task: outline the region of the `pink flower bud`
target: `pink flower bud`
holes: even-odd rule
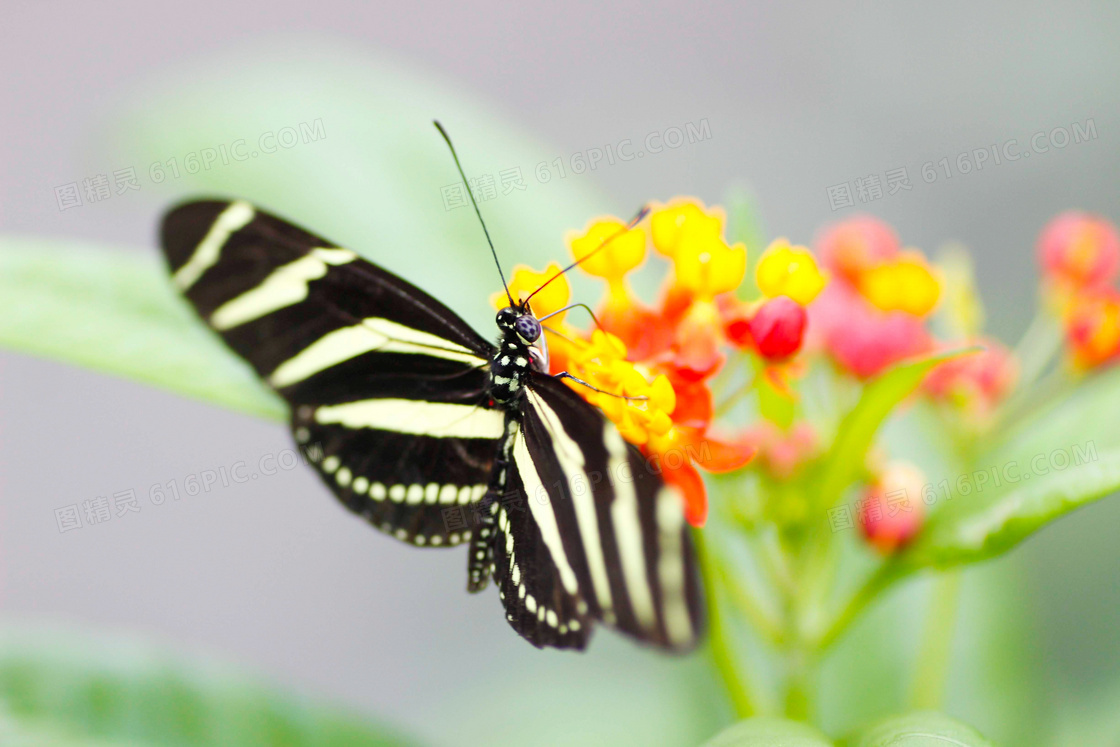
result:
[[[934,399],[964,408],[978,415],[990,413],[1014,388],[1018,373],[1018,361],[1006,347],[996,340],[981,338],[971,342],[985,346],[983,350],[957,357],[939,365],[928,375],[923,385],[926,393]]]
[[[1067,211],[1057,216],[1046,225],[1040,235],[1038,243],[1038,252],[1044,275],[1051,279],[1077,287],[1106,285],[1115,277],[1120,266],[1120,237],[1115,226],[1105,218],[1080,211]]]
[[[884,554],[897,552],[915,537],[923,524],[925,509],[922,494],[925,478],[922,472],[909,462],[890,462],[880,475],[878,480],[867,488],[859,508],[859,523],[864,536],[871,545]]]
[[[803,307],[788,297],[779,296],[767,301],[759,307],[749,322],[749,330],[756,349],[761,356],[769,360],[779,360],[789,357],[798,351],[801,346],[807,322],[807,314]]]

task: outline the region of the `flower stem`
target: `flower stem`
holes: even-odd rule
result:
[[[1020,365],[1019,392],[1024,392],[1048,367],[1062,348],[1063,338],[1059,325],[1046,308],[1039,308],[1014,351],[1015,356]]]
[[[721,576],[722,570],[707,549],[703,532],[697,531],[693,533],[706,593],[710,654],[737,718],[744,719],[755,715],[757,711],[748,683],[738,664],[738,660],[731,643],[722,610],[718,580]]]
[[[750,624],[774,646],[782,645],[784,632],[771,613],[764,609],[762,604],[740,580],[736,578],[726,562],[709,546],[708,551],[712,558],[712,564],[721,584],[728,594],[729,600]]]
[[[866,606],[901,575],[901,568],[889,558],[879,566],[853,595],[817,640],[816,645],[818,652],[823,653],[844,633],[851,624],[864,610]]]
[[[936,579],[930,600],[911,690],[911,701],[914,708],[936,710],[940,708],[948,673],[960,591],[960,570],[952,570],[942,574]]]

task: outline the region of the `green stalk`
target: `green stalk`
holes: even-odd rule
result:
[[[952,570],[942,574],[936,579],[929,604],[911,690],[911,701],[914,708],[922,710],[936,710],[940,709],[950,665],[953,637],[957,615],[960,589],[960,570]]]
[[[712,564],[721,584],[728,594],[729,600],[749,623],[772,645],[781,646],[784,639],[785,632],[771,614],[743,583],[739,583],[725,561],[709,546],[708,551],[712,558]]]
[[[721,570],[708,551],[703,533],[696,530],[693,534],[706,594],[709,631],[709,650],[714,665],[719,675],[737,718],[744,719],[754,716],[757,712],[747,679],[740,669],[737,657],[732,645],[722,610],[717,580],[721,577]]]
[[[830,624],[816,640],[816,648],[819,653],[826,652],[864,610],[868,604],[874,600],[891,584],[900,577],[902,568],[891,559],[887,559],[872,573],[861,587],[856,591]]]

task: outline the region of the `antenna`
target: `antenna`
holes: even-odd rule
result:
[[[461,165],[454,147],[447,133],[438,120],[433,120],[433,123],[449,147],[455,163],[473,207],[482,227],[496,264],[508,299],[511,307],[516,305],[513,300],[493,244],[488,231]]]
[[[644,205],[631,219],[625,226],[617,231],[606,239],[595,249],[569,265],[562,270],[551,277],[529,295],[525,300],[526,303],[535,295],[556,279],[574,268],[600,251],[612,242],[616,238],[634,228],[650,211],[649,205]]]

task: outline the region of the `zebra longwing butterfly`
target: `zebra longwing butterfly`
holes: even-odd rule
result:
[[[597,620],[647,643],[678,650],[692,648],[702,629],[702,592],[681,502],[610,422],[548,370],[537,345],[542,327],[524,300],[498,312],[499,342],[493,346],[435,298],[353,253],[241,201],[190,201],[166,213],[160,239],[175,284],[211,328],[290,404],[292,434],[299,444],[317,444],[313,464],[336,498],[375,527],[403,541],[425,547],[469,546],[468,590],[481,591],[493,577],[511,626],[534,646],[583,649]]]

